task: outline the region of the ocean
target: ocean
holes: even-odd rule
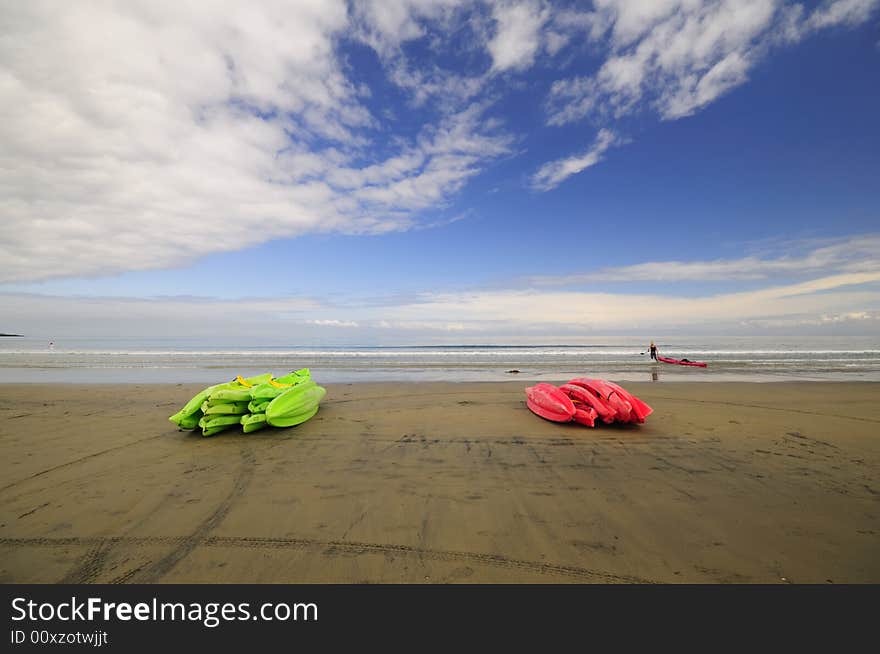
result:
[[[139,341],[128,339],[59,339],[51,345],[44,339],[0,337],[0,383],[66,382],[71,383],[208,383],[266,372],[278,375],[307,366],[315,379],[322,383],[343,383],[367,381],[556,381],[578,376],[593,376],[622,381],[880,381],[880,338],[865,337],[794,339],[770,338],[685,338],[655,339],[662,355],[709,363],[705,369],[650,362],[645,344],[629,339],[612,339],[599,343],[564,345],[466,345],[331,347],[286,345],[256,346],[236,344],[211,346],[175,341]]]

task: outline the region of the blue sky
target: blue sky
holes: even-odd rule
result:
[[[77,335],[166,333],[263,339],[281,330],[291,339],[361,344],[392,342],[576,341],[585,334],[674,332],[880,334],[880,83],[880,1],[834,0],[801,4],[774,0],[639,0],[578,3],[430,0],[396,0],[384,2],[285,2],[257,7],[232,3],[199,15],[157,2],[109,7],[19,3],[0,8],[9,36],[0,45],[0,93],[5,97],[0,160],[3,271],[0,275],[1,331],[56,334],[61,324]]]

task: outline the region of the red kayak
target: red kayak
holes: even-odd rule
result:
[[[671,364],[675,364],[687,366],[701,367],[703,368],[707,367],[707,363],[701,362],[685,361],[667,357],[658,356],[656,360]]]
[[[630,418],[630,422],[639,423],[644,423],[647,416],[653,413],[653,409],[641,400],[613,382],[605,381],[606,385],[615,391],[631,404],[632,410]]]
[[[540,383],[526,389],[527,403],[529,409],[536,414],[548,420],[556,422],[576,422],[593,427],[597,414],[593,407],[580,403],[576,403],[566,394],[558,388],[550,384],[544,383]]]

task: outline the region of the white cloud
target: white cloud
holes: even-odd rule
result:
[[[351,33],[350,15],[344,0],[293,0],[254,4],[230,2],[194,10],[172,2],[80,3],[29,2],[0,4],[4,35],[0,42],[0,214],[3,220],[0,283],[176,266],[208,253],[236,250],[272,239],[319,231],[378,233],[413,226],[420,210],[440,206],[497,155],[505,152],[510,139],[485,114],[486,103],[468,102],[477,89],[463,88],[459,102],[426,119],[414,136],[388,138],[361,100],[369,94],[350,81],[337,51],[337,40]],[[374,13],[380,33],[415,34],[412,20],[448,10],[455,2],[412,2],[395,5],[409,17],[394,16],[389,3]]]
[[[658,327],[723,326],[750,319],[870,311],[880,309],[880,292],[869,288],[880,280],[880,272],[836,275],[792,285],[772,287],[755,291],[692,297],[669,295],[590,293],[568,291],[544,292],[532,290],[491,291],[468,293],[427,295],[421,302],[385,310],[394,319],[430,322],[442,316],[446,319],[454,318],[466,324],[537,326],[547,329],[563,326],[608,329],[626,329],[642,326]],[[870,285],[868,290],[850,290],[865,285]]]
[[[546,191],[554,188],[566,179],[601,161],[602,156],[609,147],[619,144],[621,141],[611,130],[601,129],[594,142],[590,148],[581,154],[546,163],[532,176],[531,183],[536,190]]]
[[[324,327],[334,327],[355,328],[359,326],[357,322],[348,320],[326,319],[314,319],[305,321],[308,324]]]
[[[468,326],[459,322],[452,323],[439,321],[394,321],[382,320],[373,325],[379,329],[388,330],[426,332],[448,332],[481,331],[480,327]]]
[[[739,85],[747,79],[747,72],[751,64],[746,54],[739,52],[732,52],[723,59],[715,64],[693,85],[683,84],[677,89],[676,93],[665,100],[664,113],[665,118],[676,118],[691,114],[695,109],[706,105],[721,95],[729,89]]]
[[[492,69],[496,71],[521,70],[531,66],[542,43],[541,29],[548,18],[548,13],[538,2],[497,2],[492,6],[493,16],[497,25],[496,32],[486,46],[493,59]]]
[[[386,184],[364,185],[353,194],[364,207],[383,206],[392,206],[408,210],[417,210],[436,205],[447,195],[457,191],[468,179],[479,171],[479,164],[487,159],[496,157],[508,152],[510,140],[506,135],[495,133],[483,124],[482,113],[486,106],[474,104],[442,121],[437,127],[427,130],[418,144],[418,159],[425,162],[410,170],[409,176],[388,180]]]
[[[635,110],[644,98],[665,118],[680,117],[713,100],[725,91],[743,80],[757,40],[771,25],[778,4],[770,0],[723,0],[719,2],[700,2],[682,0],[653,3],[602,3],[597,8],[611,32],[609,55],[595,75],[557,81],[552,87],[549,107],[551,124],[562,124],[578,120],[589,114],[614,118]]]
[[[809,29],[820,29],[839,25],[852,26],[864,23],[878,6],[877,0],[827,0],[812,13],[805,23]]]
[[[800,5],[786,5],[780,0],[598,0],[594,11],[580,15],[579,20],[570,15],[565,18],[565,24],[583,29],[594,39],[607,44],[608,55],[595,75],[563,79],[553,83],[548,104],[548,124],[558,125],[574,122],[587,117],[606,122],[649,106],[666,120],[688,116],[747,80],[750,69],[766,55],[772,45],[797,41],[817,30],[840,25],[857,25],[867,20],[880,3],[876,0],[836,0],[826,2],[807,15]]]
[[[411,102],[414,107],[421,107],[430,101],[435,103],[442,110],[456,110],[461,103],[468,102],[483,91],[487,80],[485,76],[472,76],[456,74],[435,66],[427,70],[415,69],[410,67],[405,57],[399,54],[385,61],[389,79],[397,85],[411,94]]]
[[[551,56],[554,55],[567,45],[571,38],[569,35],[550,30],[545,34],[546,44],[545,46],[547,51]]]
[[[535,277],[530,279],[531,283],[539,287],[552,286],[572,286],[580,284],[611,282],[675,282],[690,281],[695,282],[733,280],[761,280],[775,277],[817,274],[873,272],[880,271],[880,235],[868,234],[863,236],[835,241],[818,246],[805,253],[770,257],[749,256],[736,259],[704,261],[658,261],[604,269],[589,273],[550,277]]]
[[[798,315],[781,318],[765,319],[755,319],[741,321],[741,326],[749,328],[794,329],[806,327],[825,327],[834,325],[868,323],[875,323],[880,327],[880,311],[855,311],[845,313],[813,315]]]
[[[353,22],[353,36],[373,48],[381,61],[389,80],[409,93],[413,107],[421,107],[431,101],[443,112],[459,110],[461,104],[469,102],[484,89],[487,79],[485,74],[465,74],[444,69],[435,64],[416,66],[405,56],[403,45],[416,40],[433,38],[443,49],[449,36],[460,30],[468,30],[475,37],[467,41],[473,47],[481,47],[485,39],[484,28],[479,22],[460,16],[462,10],[474,7],[463,0],[368,0],[352,4]]]
[[[382,56],[389,56],[405,42],[420,38],[427,34],[423,21],[450,21],[455,11],[464,4],[464,0],[363,0],[351,4],[359,38],[372,47]]]

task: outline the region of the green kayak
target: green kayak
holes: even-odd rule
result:
[[[266,426],[266,417],[265,413],[255,413],[247,415],[241,416],[240,423],[242,425],[244,434],[259,430]]]
[[[310,373],[309,369],[305,368],[290,373],[284,376],[270,380],[252,388],[250,396],[252,400],[270,400],[275,398],[284,393],[293,387],[304,383],[310,381]]]
[[[211,436],[240,423],[241,415],[218,415],[214,416],[205,416],[198,422],[203,431],[203,436]]]
[[[261,413],[265,413],[265,411],[271,401],[270,399],[258,400],[254,399],[248,405],[248,411],[254,414]]]
[[[202,411],[204,415],[231,414],[240,415],[248,413],[248,402],[224,402],[212,404],[205,402],[202,406]]]
[[[298,425],[314,416],[318,409],[319,403],[326,393],[324,388],[310,380],[294,387],[275,398],[266,409],[266,416],[268,424],[278,427],[288,427]]]

